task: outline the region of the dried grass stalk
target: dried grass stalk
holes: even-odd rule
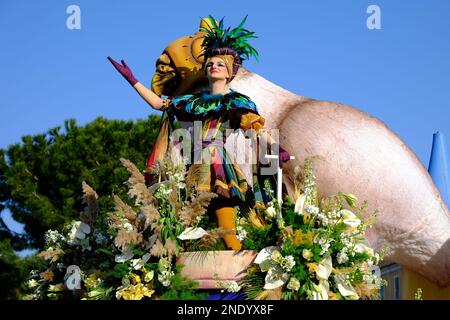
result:
[[[161,240],[157,239],[155,243],[151,249],[150,252],[151,255],[160,258],[162,257],[166,257],[170,258],[176,254],[177,245],[175,241],[171,239],[167,239],[164,245]]]
[[[132,244],[141,245],[143,242],[143,238],[142,234],[133,229],[134,230],[130,230],[120,229],[114,241],[116,246],[117,247],[124,251],[128,248],[128,246]]]
[[[94,189],[92,189],[84,180],[82,183],[83,196],[82,199],[83,204],[85,204],[85,208],[83,212],[80,212],[80,220],[85,223],[87,223],[94,230],[95,223],[98,216],[99,207],[98,204],[98,196]]]
[[[197,244],[199,248],[205,247],[209,247],[217,243],[223,239],[223,237],[229,234],[233,234],[234,232],[233,230],[229,230],[222,228],[215,228],[217,229],[213,229],[210,231],[199,240]]]
[[[178,212],[178,216],[180,220],[185,227],[191,226],[196,220],[197,218],[201,217],[205,214],[211,200],[213,198],[217,197],[217,194],[209,192],[200,192],[197,197],[193,197],[191,201],[185,208]]]
[[[50,262],[56,262],[64,253],[65,252],[61,249],[57,248],[50,248],[46,250],[39,253],[38,256],[44,259],[45,260],[50,260]]]
[[[123,166],[127,169],[130,174],[129,179],[125,183],[129,189],[128,194],[131,198],[135,198],[137,204],[148,205],[154,202],[155,200],[154,198],[148,190],[145,184],[145,178],[135,165],[130,161],[126,159],[121,158],[120,160]]]
[[[159,219],[160,219],[160,214],[157,208],[153,205],[146,205],[148,206],[143,206],[140,208],[141,212],[144,216],[144,221],[145,221],[143,229],[145,230],[150,226],[152,230],[153,229],[157,228]]]
[[[116,210],[119,211],[123,212],[124,216],[132,223],[134,223],[137,217],[137,214],[130,206],[123,202],[121,198],[116,195],[114,195],[114,201]]]

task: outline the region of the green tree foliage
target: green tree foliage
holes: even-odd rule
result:
[[[147,120],[131,121],[109,120],[100,117],[85,126],[78,126],[73,119],[65,121],[64,128],[58,127],[49,130],[43,134],[22,136],[22,142],[9,146],[6,150],[0,149],[0,212],[5,208],[10,210],[14,219],[24,225],[25,235],[20,235],[10,230],[0,218],[0,242],[8,241],[13,251],[35,248],[40,249],[43,245],[43,235],[47,229],[61,229],[65,223],[77,218],[83,209],[81,184],[83,180],[95,189],[99,195],[107,196],[100,198],[100,210],[112,207],[112,192],[124,198],[127,190],[123,183],[128,177],[126,170],[120,163],[119,158],[125,158],[130,160],[143,170],[159,130],[160,116],[151,115]],[[0,253],[7,249],[2,247]]]

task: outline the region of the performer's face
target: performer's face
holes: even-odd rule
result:
[[[229,74],[225,63],[222,58],[216,57],[212,57],[206,66],[206,70],[208,79],[225,79],[229,78]]]

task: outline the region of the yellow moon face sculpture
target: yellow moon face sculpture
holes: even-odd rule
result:
[[[202,85],[206,85],[207,81],[202,68],[204,60],[202,56],[202,50],[201,46],[205,33],[200,30],[193,35],[183,37],[176,40],[167,46],[156,62],[156,71],[153,77],[151,86],[153,91],[159,95],[176,96],[188,92],[194,88]],[[210,27],[208,19],[202,19],[200,26],[206,28]]]

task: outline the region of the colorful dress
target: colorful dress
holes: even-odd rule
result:
[[[261,136],[257,134],[264,125],[265,119],[259,115],[256,105],[250,98],[231,89],[229,93],[212,95],[207,92],[185,95],[174,98],[170,101],[168,109],[164,112],[160,132],[146,167],[150,167],[157,160],[162,159],[163,153],[167,151],[170,141],[169,137],[178,128],[183,128],[202,136],[194,136],[192,140],[191,155],[182,156],[190,156],[189,169],[195,169],[197,191],[208,191],[218,194],[218,198],[230,200],[234,205],[256,207],[263,207],[269,200],[264,188],[265,183],[269,183],[272,189],[275,190],[275,175],[261,176],[260,171],[263,164],[257,162],[251,165],[251,182],[246,176],[234,157],[224,147],[227,137],[227,129],[236,130],[241,128],[244,132],[249,129],[253,129],[256,134],[256,156],[260,152],[259,143]],[[201,121],[201,130],[193,131],[194,121]],[[198,154],[209,161],[199,163]]]

